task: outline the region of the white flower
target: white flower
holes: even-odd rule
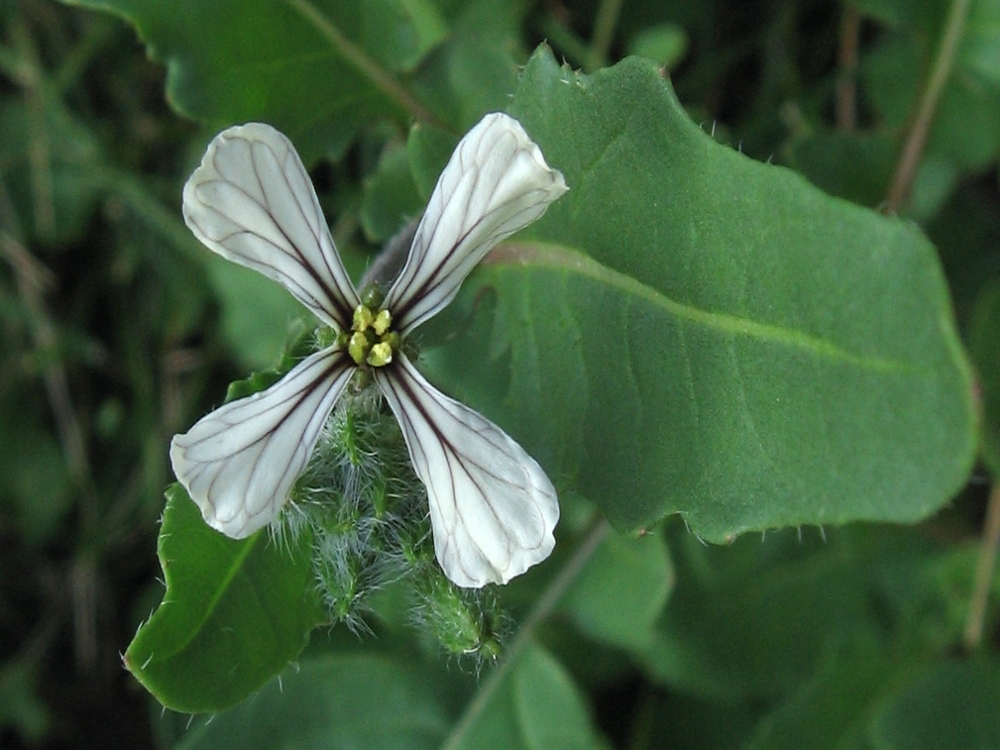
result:
[[[380,305],[363,305],[339,258],[306,171],[289,140],[270,126],[254,123],[228,129],[215,138],[183,191],[183,217],[198,239],[216,253],[278,281],[337,334],[335,344],[306,358],[269,389],[227,404],[205,416],[186,433],[173,438],[169,452],[175,474],[212,527],[233,538],[245,538],[276,519],[295,482],[306,466],[327,417],[357,369],[368,369],[399,423],[416,473],[426,487],[437,559],[446,575],[459,586],[480,587],[489,582],[505,583],[551,554],[559,511],[555,490],[541,467],[497,425],[437,390],[423,378],[400,348],[400,340],[452,301],[464,279],[494,245],[537,219],[568,189],[561,174],[549,167],[518,121],[500,112],[487,115],[461,140],[438,181],[402,269]]]

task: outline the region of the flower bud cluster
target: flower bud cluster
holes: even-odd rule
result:
[[[312,562],[317,589],[334,623],[342,622],[357,633],[367,629],[364,619],[372,593],[398,580],[411,587],[412,623],[432,636],[446,652],[458,655],[475,654],[478,660],[491,660],[500,653],[500,636],[506,619],[490,587],[480,590],[462,589],[447,579],[435,560],[424,486],[414,474],[399,427],[377,389],[363,385],[349,389],[329,419],[308,466],[295,488],[277,533],[296,539],[308,530],[312,540]]]
[[[510,629],[511,622],[501,607],[492,588],[464,589],[456,586],[435,566],[430,566],[426,574],[413,580],[416,603],[413,612],[414,623],[434,636],[444,650],[453,655],[473,655],[479,664],[495,660],[502,652],[503,641]]]

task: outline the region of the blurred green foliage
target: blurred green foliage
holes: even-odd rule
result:
[[[251,14],[234,2],[181,4],[86,0],[86,9],[41,0],[0,4],[0,747],[464,747],[841,747],[876,748],[994,746],[1000,741],[997,583],[977,593],[975,575],[987,486],[1000,470],[1000,24],[996,0],[623,1],[505,2],[498,0],[269,0]],[[954,13],[965,10],[961,32],[905,205],[894,207],[932,241],[947,278],[955,317],[973,367],[983,466],[947,509],[919,525],[787,529],[706,547],[676,519],[651,527],[640,540],[608,529],[575,484],[562,493],[563,518],[553,559],[498,593],[519,625],[497,664],[444,663],[436,644],[405,623],[406,597],[392,586],[379,594],[368,622],[377,638],[320,629],[293,668],[214,722],[165,713],[121,666],[120,654],[162,597],[156,540],[169,472],[168,439],[222,399],[228,383],[277,360],[302,311],[282,289],[203,250],[182,224],[179,189],[215,131],[238,120],[265,119],[288,132],[310,166],[338,245],[356,276],[380,243],[419,212],[456,138],[486,110],[509,107],[532,49],[547,39],[557,59],[591,73],[637,53],[666,68],[681,105],[702,131],[755,159],[786,164],[823,190],[869,209],[883,208]],[[569,214],[587,186],[573,181],[567,207],[534,237],[595,251],[602,229],[647,230],[635,216]],[[574,170],[573,121],[561,124],[531,88],[516,102],[554,166]],[[451,386],[500,420],[505,390],[496,347]],[[485,315],[530,295],[531,281],[499,265],[482,274],[508,295],[477,306],[469,331],[500,336]],[[956,464],[934,493],[937,508],[968,467],[960,426],[919,437],[947,442]],[[713,154],[703,165],[734,164],[729,175],[753,175],[759,194],[775,188],[758,166]],[[986,600],[982,639],[974,643],[965,634],[971,600]],[[953,362],[963,362],[942,297],[936,305]],[[816,196],[831,225],[863,213]],[[271,674],[299,647],[302,625],[266,668]],[[715,182],[734,214],[745,185]],[[561,458],[542,428],[537,439],[543,462]],[[928,276],[938,273],[927,243],[917,238]],[[430,359],[432,370],[464,344],[459,339]],[[878,476],[882,486],[903,486],[913,475]],[[869,294],[856,320],[867,320],[879,298]],[[471,309],[472,295],[456,302],[455,317]],[[901,280],[898,300],[921,296]],[[576,473],[595,472],[598,451]],[[622,100],[619,113],[651,104]],[[826,490],[819,468],[808,489]]]

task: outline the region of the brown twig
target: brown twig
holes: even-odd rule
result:
[[[901,210],[910,193],[939,101],[950,74],[964,30],[970,0],[952,0],[951,5],[939,49],[918,105],[917,113],[897,163],[884,208],[885,213],[895,214]]]
[[[860,22],[860,11],[853,5],[845,2],[841,21],[839,53],[839,73],[836,91],[836,125],[838,130],[849,132],[856,128],[857,120],[856,92],[859,48]]]
[[[975,575],[973,592],[971,597],[964,636],[964,641],[967,651],[975,650],[981,642],[984,623],[1000,537],[1000,481],[996,481],[992,486],[987,505],[986,514]]]

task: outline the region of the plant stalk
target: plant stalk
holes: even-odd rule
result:
[[[594,31],[587,60],[588,66],[588,72],[599,69],[607,64],[607,60],[621,8],[622,0],[602,0],[595,21]]]
[[[885,213],[898,214],[909,197],[939,100],[950,75],[964,30],[970,0],[952,0],[942,40],[929,77],[919,103],[917,113],[897,163],[884,208]]]
[[[843,11],[840,33],[839,64],[840,68],[836,92],[836,123],[838,131],[851,132],[856,128],[857,118],[856,91],[857,81],[860,27],[860,12],[853,4],[845,3]]]
[[[483,711],[509,671],[516,662],[521,652],[526,648],[539,624],[552,612],[584,566],[609,533],[611,525],[599,514],[591,524],[588,531],[568,562],[550,583],[524,622],[506,653],[503,661],[488,677],[475,697],[466,707],[460,719],[442,745],[442,750],[454,750],[459,747],[466,734]]]
[[[1000,538],[1000,481],[996,481],[992,486],[987,505],[986,514],[975,575],[973,591],[970,602],[964,637],[964,643],[967,650],[973,652],[981,643],[986,612]]]

